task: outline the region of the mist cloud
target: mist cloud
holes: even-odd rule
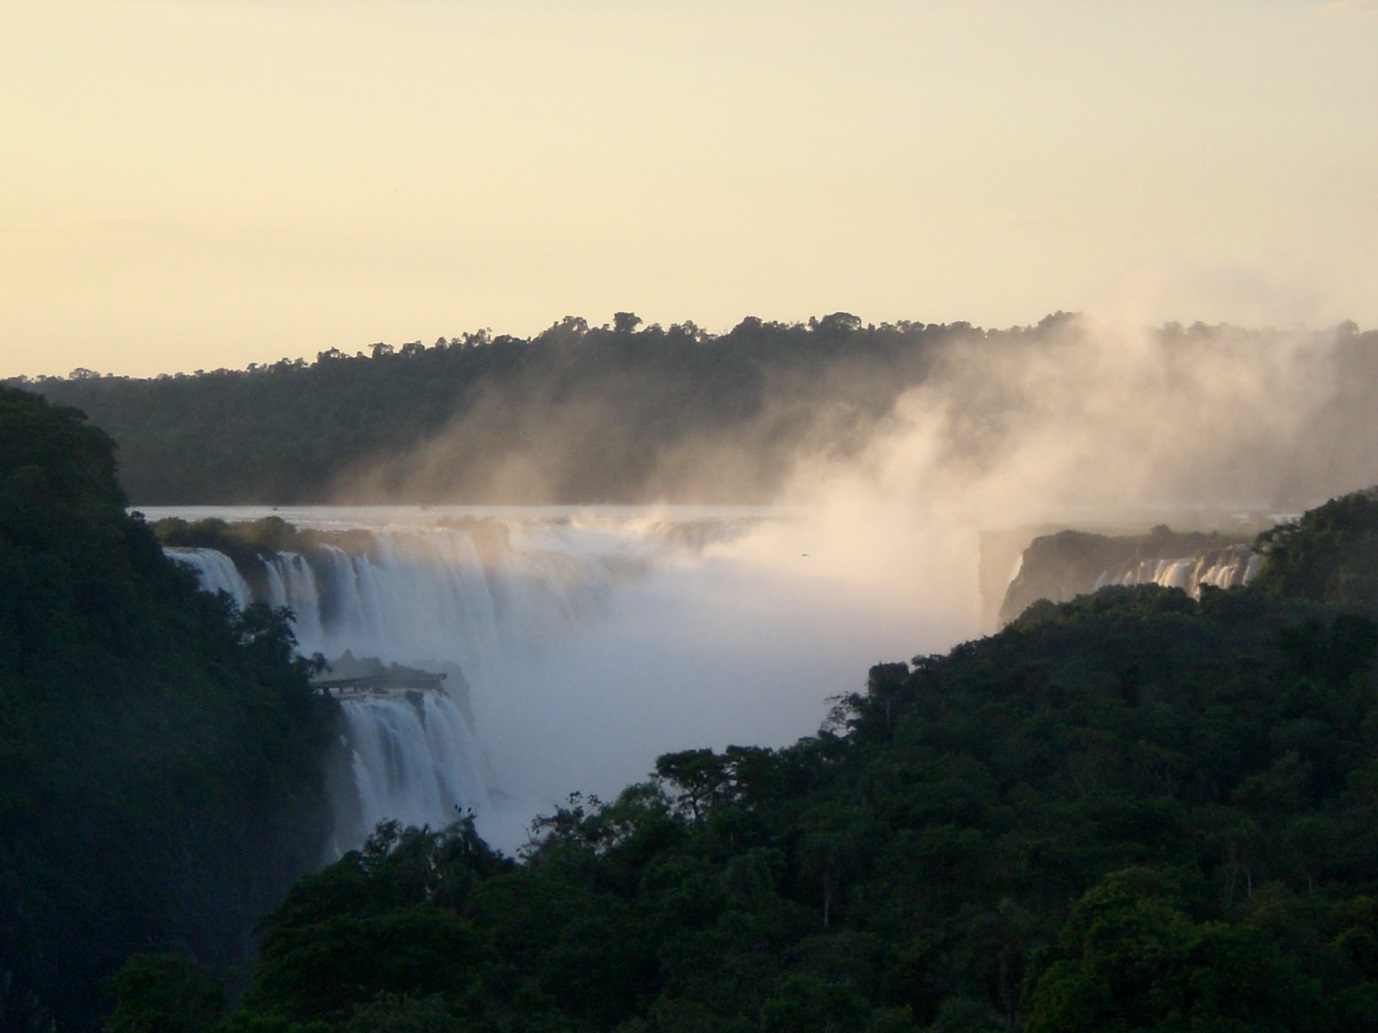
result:
[[[985,333],[960,326],[933,340],[906,345],[905,358],[851,358],[844,345],[816,363],[735,373],[720,385],[676,381],[659,366],[611,365],[581,380],[559,369],[518,381],[491,384],[442,430],[402,457],[388,455],[341,482],[341,497],[507,502],[779,502],[825,509],[845,501],[950,512],[973,527],[1210,507],[1293,510],[1378,481],[1378,339],[1348,323],[1324,332],[1196,325],[1146,329],[1119,314],[1050,317],[1037,327]]]

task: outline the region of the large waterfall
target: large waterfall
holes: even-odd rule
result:
[[[210,589],[224,591],[241,607],[253,599],[292,610],[301,652],[326,656],[335,678],[395,664],[445,675],[442,691],[407,689],[344,696],[344,760],[334,773],[337,849],[359,843],[379,819],[440,826],[471,808],[486,838],[509,851],[523,844],[529,822],[576,790],[608,796],[645,777],[660,752],[733,743],[779,746],[816,731],[828,712],[828,697],[862,689],[869,665],[946,649],[983,631],[979,535],[955,522],[915,521],[912,512],[845,509],[836,517],[776,510],[611,507],[520,509],[264,509],[149,511],[145,515],[249,521],[277,514],[298,530],[290,547],[227,553],[205,548],[168,549]],[[1120,559],[1124,542],[1070,533],[1036,540],[1004,601],[1013,616],[1037,596],[1060,599],[1104,585],[1153,582],[1186,590],[1238,584],[1254,575],[1258,560],[1243,544]]]
[[[291,610],[301,652],[326,656],[334,678],[398,665],[445,675],[441,691],[412,688],[344,696],[343,761],[333,773],[338,849],[359,843],[382,818],[439,827],[471,808],[485,837],[509,851],[523,844],[529,822],[576,790],[608,797],[648,774],[660,752],[733,743],[781,746],[818,730],[833,696],[862,689],[869,665],[942,650],[990,629],[991,602],[982,607],[980,536],[960,523],[872,507],[828,513],[728,508],[313,508],[150,511],[145,516],[218,517],[235,523],[279,516],[298,531],[272,549],[169,548],[169,553],[195,570],[206,589],[225,591],[239,606],[255,600]],[[1125,550],[1131,542],[1069,532],[1035,540],[1003,601],[1012,616],[1037,597],[1060,599],[1106,584],[1156,583],[1192,591],[1248,581],[1259,562],[1246,546],[1230,542],[1192,551]]]
[[[434,510],[283,509],[279,515],[303,532],[296,547],[246,557],[204,548],[169,548],[169,554],[195,569],[205,588],[227,592],[240,606],[253,599],[292,610],[300,650],[324,655],[344,675],[357,663],[399,664],[444,674],[443,691],[404,691],[343,697],[347,770],[335,778],[338,847],[354,845],[382,818],[439,826],[472,807],[486,837],[509,850],[522,844],[531,817],[549,811],[573,790],[609,795],[646,776],[659,752],[742,742],[779,746],[816,731],[828,711],[827,697],[861,688],[869,664],[911,656],[917,647],[944,648],[977,630],[967,541],[954,553],[956,574],[907,563],[893,550],[879,558],[885,588],[865,582],[865,557],[786,512],[725,509]],[[906,599],[922,586],[940,580],[949,614],[920,623]],[[268,510],[147,511],[148,518],[216,516],[233,522],[262,518]]]
[[[607,530],[558,521],[500,521],[490,518],[424,526],[387,526],[327,531],[312,536],[310,552],[279,551],[263,557],[247,572],[213,549],[168,549],[171,556],[196,568],[204,588],[227,591],[239,606],[251,599],[292,610],[300,651],[334,658],[348,651],[389,661],[428,664],[456,663],[470,676],[481,676],[498,658],[551,642],[568,629],[603,612],[615,587],[633,582],[663,557],[666,545],[654,524],[612,535]],[[733,525],[722,524],[719,533],[728,537]]]

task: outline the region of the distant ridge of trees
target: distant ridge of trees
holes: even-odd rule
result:
[[[344,493],[360,500],[435,502],[757,501],[772,496],[802,449],[845,458],[865,442],[904,391],[924,381],[944,346],[988,339],[1002,344],[1046,338],[1076,318],[1059,311],[1033,327],[988,332],[961,322],[943,325],[904,321],[872,325],[842,311],[793,325],[747,317],[726,334],[710,335],[692,323],[644,326],[634,313],[618,312],[609,326],[568,315],[531,339],[477,332],[395,347],[382,341],[351,356],[335,348],[318,353],[314,362],[285,358],[274,364],[139,379],[75,370],[69,378],[39,378],[15,383],[83,410],[121,443],[121,479],[136,505],[326,502]],[[703,448],[715,450],[712,471],[704,469]],[[498,472],[515,467],[522,476],[504,477]],[[420,456],[400,469],[397,458]]]
[[[419,502],[548,502],[643,501],[682,494],[766,498],[779,485],[801,440],[844,454],[858,445],[906,387],[923,380],[941,343],[983,334],[967,324],[933,325],[905,322],[870,327],[846,312],[789,325],[748,317],[727,334],[712,336],[691,323],[643,326],[635,313],[618,312],[612,325],[595,326],[569,315],[529,340],[482,330],[424,345],[376,343],[366,352],[321,351],[313,363],[300,359],[228,370],[138,380],[78,370],[69,378],[43,378],[21,385],[83,410],[121,442],[121,478],[136,505],[329,502],[345,483],[361,498]],[[738,470],[717,493],[696,476],[699,443],[730,444]],[[417,450],[425,454],[417,465],[369,474]],[[493,472],[512,462],[525,469],[518,486]]]
[[[336,349],[250,368],[135,379],[77,370],[70,376],[12,382],[83,411],[121,443],[121,480],[135,505],[369,502],[432,503],[762,502],[775,498],[805,461],[848,461],[903,420],[900,401],[921,387],[942,411],[945,454],[978,469],[1014,451],[1032,420],[1057,420],[1024,364],[1051,362],[1088,381],[1099,359],[1079,345],[1092,340],[1086,319],[1059,311],[1030,326],[988,331],[967,323],[867,323],[845,311],[790,324],[747,317],[725,334],[710,334],[692,323],[645,326],[633,312],[617,312],[609,325],[569,315],[529,339],[478,331],[426,344],[379,342],[352,355]],[[1300,332],[1171,323],[1148,333],[1153,343],[1143,373],[1181,428],[1237,408],[1240,397],[1213,392],[1230,378],[1254,375],[1275,400],[1248,395],[1247,435],[1258,439],[1241,455],[1217,455],[1205,482],[1296,489],[1298,505],[1377,478],[1378,434],[1369,415],[1378,405],[1378,334],[1347,323],[1307,336]],[[1218,427],[1200,431],[1207,453],[1217,445]],[[1285,435],[1275,418],[1280,408],[1289,412]]]

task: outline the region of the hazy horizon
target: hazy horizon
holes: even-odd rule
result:
[[[0,10],[0,130],[7,144],[0,172],[0,376],[65,375],[77,367],[133,377],[245,366],[479,330],[531,336],[568,314],[599,324],[623,309],[664,325],[688,320],[721,333],[747,315],[789,323],[840,310],[877,324],[904,319],[1008,328],[1066,309],[1142,326],[1172,321],[1319,329],[1347,320],[1378,327],[1378,18],[1374,0],[1212,0],[1186,5],[875,0],[841,9],[825,3],[429,0],[55,0]]]

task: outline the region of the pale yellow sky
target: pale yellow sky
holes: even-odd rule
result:
[[[526,336],[571,313],[601,324],[622,308],[665,324],[688,319],[719,332],[748,315],[791,321],[844,308],[866,319],[1020,325],[1060,308],[1118,314],[1133,320],[1378,326],[1378,9],[1372,0],[906,0],[53,0],[0,0],[0,376],[67,373],[77,367],[135,375],[225,367],[491,329]]]

